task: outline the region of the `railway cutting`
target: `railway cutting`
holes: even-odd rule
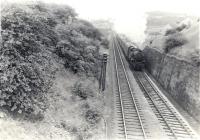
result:
[[[123,43],[120,43],[120,40],[115,36],[112,41],[112,54],[113,56],[109,59],[113,59],[114,75],[113,87],[114,97],[114,114],[112,126],[113,129],[112,132],[113,133],[112,138],[129,140],[127,139],[158,139],[162,138],[169,139],[197,139],[197,135],[189,125],[173,106],[169,102],[161,93],[159,93],[149,79],[148,75],[143,71],[137,71],[130,69],[130,65],[127,61],[125,55],[124,57]]]

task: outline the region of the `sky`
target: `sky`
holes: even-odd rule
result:
[[[146,22],[145,17],[146,19],[146,15],[145,13],[149,11],[159,11],[179,13],[185,13],[191,15],[200,16],[200,10],[199,6],[200,4],[199,0],[39,0],[48,3],[66,4],[69,5],[75,9],[79,16],[81,18],[89,20],[105,19],[109,19],[110,20],[114,23],[114,27],[117,32],[126,34],[128,36],[134,41],[138,42],[142,42],[144,40],[145,36],[144,31],[146,27]],[[7,1],[12,1],[25,2],[28,0],[1,0],[2,2]],[[34,1],[38,1],[36,0],[31,0]]]

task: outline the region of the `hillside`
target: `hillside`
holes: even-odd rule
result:
[[[195,64],[193,65],[199,65],[200,62],[199,57],[199,22],[198,18],[185,16],[181,15],[177,16],[168,14],[167,16],[165,15],[159,15],[159,18],[156,18],[157,24],[156,24],[154,20],[153,24],[150,20],[155,19],[154,14],[153,15],[149,15],[146,32],[146,39],[143,45],[143,46],[147,46],[155,48],[161,51],[174,56],[180,59],[182,59]],[[162,20],[164,19],[172,19],[170,20]],[[161,22],[158,21],[162,21],[160,26],[159,22],[160,23]],[[172,17],[174,18],[169,18]],[[175,22],[170,22],[173,21]]]
[[[64,139],[68,138],[83,139],[89,139],[98,136],[97,130],[101,134],[103,116],[102,112],[104,102],[102,96],[98,95],[98,79],[100,67],[100,54],[99,50],[107,48],[106,44],[107,40],[103,34],[89,22],[78,18],[78,16],[74,9],[66,5],[53,5],[37,2],[38,3],[18,4],[7,4],[1,11],[1,17],[2,41],[0,49],[0,127],[0,137],[5,140],[10,139],[14,140],[29,139]]]

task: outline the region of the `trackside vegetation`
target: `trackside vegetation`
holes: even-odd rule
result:
[[[1,12],[1,27],[2,31],[1,35],[2,37],[0,49],[0,107],[5,109],[14,114],[23,114],[28,117],[28,116],[40,114],[48,108],[48,100],[47,95],[49,91],[50,87],[52,87],[55,77],[57,71],[64,67],[66,70],[78,75],[84,75],[88,77],[98,77],[99,69],[99,50],[101,47],[105,47],[106,38],[89,22],[78,18],[77,14],[74,9],[66,5],[52,5],[39,2],[32,4],[10,4],[4,7]],[[82,98],[86,98],[86,90],[81,88],[82,91],[75,90],[78,95]],[[92,115],[92,111],[89,111],[86,115],[89,122]],[[80,83],[75,86],[80,89]]]

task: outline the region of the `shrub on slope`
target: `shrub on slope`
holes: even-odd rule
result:
[[[1,55],[0,78],[0,106],[4,106],[12,111],[18,111],[19,113],[23,112],[30,113],[34,111],[46,108],[45,100],[45,94],[51,85],[52,81],[51,81],[55,68],[52,64],[51,54],[50,50],[56,46],[57,42],[57,37],[52,27],[46,23],[48,23],[46,18],[42,16],[36,14],[23,9],[23,7],[11,6],[8,12],[4,11],[1,18],[2,32],[2,46],[0,51]]]
[[[76,20],[69,26],[67,26],[60,24],[56,27],[56,30],[59,36],[59,41],[56,47],[56,48],[55,52],[64,60],[66,68],[70,68],[74,73],[85,73],[89,76],[97,76],[98,70],[99,48],[101,44],[101,39],[102,35],[91,25],[88,26],[84,25],[82,20]]]
[[[11,111],[20,113],[23,112],[29,114],[34,112],[43,111],[47,106],[46,94],[51,86],[57,67],[55,63],[60,61],[54,58],[57,54],[63,62],[64,60],[65,67],[70,69],[76,73],[81,72],[85,73],[90,76],[96,76],[98,73],[98,62],[99,52],[98,52],[101,42],[102,35],[92,25],[85,21],[76,19],[76,14],[74,10],[67,6],[46,5],[42,3],[35,3],[37,4],[25,5],[14,4],[16,5],[10,5],[2,10],[1,20],[2,30],[2,45],[0,49],[0,106],[6,108]]]
[[[170,36],[166,38],[165,43],[164,49],[165,53],[167,53],[172,49],[178,47],[180,47],[186,43],[188,41],[182,36],[184,35],[180,34],[176,33],[177,34],[170,35]]]

